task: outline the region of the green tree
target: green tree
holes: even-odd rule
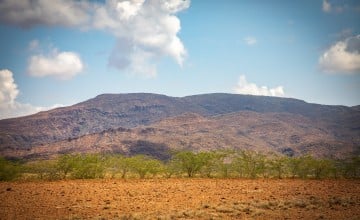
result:
[[[106,159],[106,164],[107,170],[111,175],[112,178],[114,178],[116,174],[120,174],[121,178],[126,178],[126,175],[130,172],[131,166],[131,158],[123,156],[124,155],[112,155]]]
[[[178,165],[181,170],[186,173],[188,177],[193,177],[196,173],[200,171],[204,164],[204,158],[202,158],[202,155],[199,155],[194,153],[190,151],[181,151],[183,152],[176,153],[173,158],[174,162]]]
[[[284,156],[276,155],[271,158],[270,159],[268,163],[269,163],[269,168],[271,172],[275,176],[280,179],[284,176],[284,172],[285,174],[287,170],[288,158],[289,157]]]
[[[162,164],[159,160],[153,159],[147,156],[143,155],[137,155],[130,158],[130,167],[132,171],[138,174],[140,178],[146,178],[144,177],[148,174],[152,174],[154,176],[162,170]]]
[[[163,167],[162,171],[166,178],[170,178],[174,175],[179,175],[177,174],[181,173],[181,170],[177,163],[173,160],[170,160],[166,162]]]
[[[288,158],[287,162],[287,166],[289,171],[292,178],[294,178],[299,175],[300,168],[302,163],[301,158],[297,157],[292,157]]]
[[[196,154],[195,155],[195,159],[199,164],[200,167],[199,172],[200,172],[202,176],[211,178],[214,171],[215,172],[218,164],[218,160],[220,160],[220,154],[217,152],[201,152]]]
[[[75,155],[74,162],[74,168],[72,173],[71,174],[73,178],[78,179],[86,179],[103,178],[104,176],[105,165],[104,160],[105,159],[103,156],[96,154],[86,154],[82,155]]]
[[[325,178],[325,177],[329,177],[329,175],[333,169],[334,167],[334,165],[332,161],[328,159],[314,159],[312,162],[313,170],[313,174],[316,179]]]
[[[221,176],[221,177],[225,178],[229,177],[229,176],[233,169],[234,163],[234,151],[228,150],[220,150],[222,151],[214,152],[214,159],[215,172]]]
[[[313,175],[314,173],[314,162],[315,164],[314,158],[310,155],[299,156],[300,164],[299,168],[298,166],[297,176],[303,179],[307,178]]]
[[[65,154],[66,155],[61,155],[57,160],[57,168],[58,170],[61,174],[63,179],[67,179],[66,178],[74,169],[77,161],[75,161],[79,158],[77,155]]]
[[[265,155],[262,154],[257,152],[251,151],[239,151],[234,159],[234,166],[240,177],[256,178],[259,175],[263,175],[265,174],[266,164],[266,159]]]

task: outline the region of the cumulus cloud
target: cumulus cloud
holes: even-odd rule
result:
[[[156,61],[165,56],[172,57],[181,67],[187,54],[186,50],[178,35],[181,28],[180,21],[176,14],[186,9],[190,6],[190,0],[107,0],[104,2],[99,1],[57,0],[52,1],[44,0],[5,0],[0,3],[0,22],[28,28],[39,25],[64,26],[78,27],[82,29],[93,29],[105,31],[112,34],[117,38],[117,42],[109,58],[109,65],[121,70],[127,69],[138,74],[150,76],[156,75]],[[137,67],[140,63],[151,68],[150,69]]]
[[[343,40],[337,42],[329,48],[320,56],[319,61],[319,65],[321,70],[327,73],[342,74],[360,74],[360,35],[350,37]]]
[[[285,95],[284,91],[283,86],[279,86],[274,88],[269,88],[265,86],[259,86],[254,83],[247,82],[246,77],[243,75],[242,74],[239,78],[239,79],[238,83],[234,89],[234,92],[240,94],[258,95],[261,96],[279,96],[281,97]]]
[[[89,16],[88,12],[89,8],[89,4],[84,1],[56,0],[2,0],[0,4],[0,23],[9,24],[18,26],[26,28],[30,28],[34,26],[40,25],[55,26],[53,25],[69,26],[80,25],[84,24],[89,20]]]
[[[84,67],[80,57],[77,53],[67,51],[63,52],[59,52],[56,48],[53,48],[50,53],[45,55],[41,54],[31,56],[29,60],[28,73],[32,76],[38,77],[53,76],[59,79],[65,80],[69,79],[82,72]],[[32,46],[34,41],[29,44]]]
[[[187,53],[183,44],[177,35],[181,28],[180,21],[175,14],[189,7],[191,1],[183,0],[172,0],[168,1],[156,0],[146,0],[118,1],[110,0],[103,6],[96,8],[92,25],[94,28],[107,31],[111,33],[117,37],[117,43],[112,52],[109,59],[109,65],[119,69],[123,69],[127,68],[134,73],[151,77],[156,75],[156,61],[165,55],[171,57],[181,66]]]
[[[10,118],[13,117],[17,117],[32,114],[41,111],[48,110],[54,108],[63,106],[64,105],[57,104],[50,107],[39,107],[28,104],[21,103],[16,101],[19,91],[13,77],[13,73],[10,70],[4,69],[0,71],[0,119]]]
[[[1,109],[8,108],[13,105],[14,105],[15,98],[18,96],[19,92],[13,78],[12,72],[6,69],[4,70],[0,70],[0,107]]]
[[[245,43],[250,46],[255,45],[257,43],[257,39],[254,37],[248,37],[244,38]]]

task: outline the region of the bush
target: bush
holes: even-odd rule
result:
[[[159,160],[153,159],[147,156],[143,155],[137,155],[130,158],[130,169],[134,172],[138,174],[140,178],[146,178],[144,177],[148,174],[152,174],[153,178],[157,174],[162,171],[162,164]]]
[[[38,179],[47,180],[56,180],[61,178],[60,174],[57,168],[57,164],[56,161],[52,160],[39,160],[41,161],[36,161],[30,162],[25,166],[25,170],[28,172],[36,175]]]
[[[108,157],[107,156],[105,164],[107,172],[109,172],[111,176],[111,178],[115,178],[116,175],[119,174],[121,175],[121,178],[125,178],[128,172],[130,171],[131,167],[131,158],[125,157],[121,155],[113,155]]]
[[[88,154],[84,155],[75,155],[74,158],[74,165],[73,170],[71,174],[72,177],[76,179],[86,179],[103,178],[105,169],[104,157],[101,156],[97,154]]]
[[[16,179],[20,174],[20,169],[19,165],[13,162],[9,161],[2,157],[0,157],[0,181],[10,181]]]

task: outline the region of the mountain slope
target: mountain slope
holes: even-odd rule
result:
[[[318,156],[333,157],[344,157],[353,154],[359,146],[355,143],[338,140],[332,133],[325,129],[326,123],[309,119],[303,116],[287,113],[259,113],[248,111],[244,111],[222,115],[207,117],[192,113],[187,113],[179,116],[168,118],[148,126],[143,126],[131,129],[120,128],[83,136],[78,138],[34,147],[29,151],[18,151],[14,154],[7,155],[13,157],[26,157],[30,158],[45,157],[50,157],[58,154],[78,152],[96,153],[100,152],[119,153],[128,155],[139,154],[147,154],[162,159],[168,159],[168,150],[182,150],[203,151],[221,149],[248,149],[266,152],[273,152],[286,154],[291,156],[296,155],[310,154]]]
[[[153,94],[139,93],[135,94],[105,94],[75,105],[56,109],[21,118],[0,120],[0,155],[31,155],[34,147],[49,146],[53,147],[52,143],[69,142],[80,137],[93,134],[98,135],[107,130],[125,128],[120,130],[134,129],[129,133],[136,133],[136,128],[140,126],[157,127],[156,123],[162,121],[163,124],[169,117],[181,116],[186,113],[193,113],[206,120],[216,121],[217,126],[226,129],[220,134],[226,136],[220,144],[213,143],[213,147],[218,147],[222,144],[226,144],[228,139],[233,139],[236,135],[230,132],[229,121],[223,120],[230,115],[245,112],[249,113],[249,117],[255,120],[265,116],[277,120],[273,125],[274,130],[278,129],[277,124],[281,119],[280,115],[291,115],[285,126],[279,128],[286,130],[288,126],[298,126],[291,119],[300,118],[307,122],[306,128],[323,130],[326,134],[321,137],[318,142],[342,143],[341,146],[360,146],[360,112],[358,107],[331,106],[310,104],[300,100],[284,98],[228,94],[212,94],[198,95],[179,98]],[[248,140],[251,146],[255,146],[261,139],[270,140],[275,133],[270,130],[266,130],[263,136],[255,137]],[[178,124],[174,123],[167,130],[177,135]],[[272,144],[259,144],[259,146],[286,145],[284,141],[277,141]],[[243,140],[231,142],[232,145],[244,144]],[[199,123],[197,129],[201,130],[207,124]],[[244,117],[236,117],[232,120],[245,121]],[[251,128],[255,125],[248,122],[245,130]],[[165,137],[163,141],[156,140],[157,143],[171,141]],[[196,149],[195,144],[188,147]],[[278,139],[286,139],[280,135]],[[181,141],[174,138],[174,146],[176,141]],[[209,130],[218,128],[212,126]],[[189,137],[182,137],[185,141]]]

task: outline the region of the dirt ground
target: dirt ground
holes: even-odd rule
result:
[[[360,180],[295,180],[287,179],[283,180],[263,179],[254,180],[234,179],[150,179],[140,180],[136,179],[122,180],[73,180],[49,182],[0,182],[0,219],[360,219]]]

